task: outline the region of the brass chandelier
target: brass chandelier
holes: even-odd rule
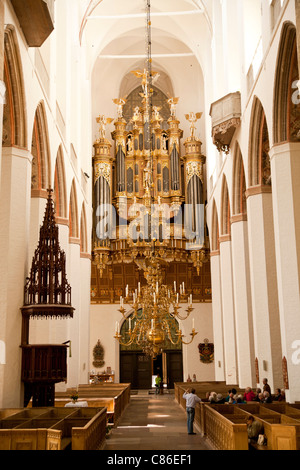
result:
[[[166,339],[170,341],[172,345],[178,345],[181,343],[186,345],[191,344],[197,334],[194,325],[194,319],[190,341],[185,341],[181,330],[178,325],[178,320],[186,320],[194,309],[192,303],[192,295],[188,296],[185,292],[184,282],[179,288],[178,293],[175,281],[172,288],[162,284],[162,277],[160,274],[160,261],[157,257],[153,256],[148,258],[145,273],[145,277],[147,281],[147,285],[142,287],[138,283],[138,288],[130,295],[126,285],[126,296],[120,298],[120,311],[126,320],[126,310],[124,307],[124,302],[130,306],[133,312],[128,319],[129,327],[125,338],[120,333],[120,327],[118,321],[116,324],[116,332],[114,337],[118,340],[121,345],[128,347],[134,343],[139,346],[148,355],[155,357],[162,353]],[[187,302],[188,306],[184,315],[180,313],[181,307],[179,302]]]
[[[184,282],[177,291],[176,281],[172,288],[162,283],[161,266],[163,261],[155,250],[156,239],[152,239],[152,248],[144,263],[144,274],[147,284],[142,287],[138,283],[138,289],[130,294],[126,285],[125,298],[121,297],[119,310],[128,323],[128,330],[123,336],[120,331],[120,324],[116,321],[116,331],[114,337],[123,346],[128,347],[134,343],[138,346],[148,355],[154,358],[164,351],[167,339],[172,345],[191,344],[197,334],[193,322],[190,340],[185,341],[183,333],[179,326],[178,321],[186,320],[194,309],[192,303],[192,295],[188,296],[185,292]],[[146,119],[151,127],[153,83],[153,77],[158,78],[157,73],[152,72],[150,0],[146,0],[146,15],[147,35],[146,42],[147,66],[141,74],[143,78],[143,94]],[[153,156],[149,137],[149,153],[148,159],[149,177],[145,183],[145,206],[149,208],[149,229],[151,234],[151,201],[153,197]],[[181,307],[179,303],[188,303],[185,314],[180,313]],[[131,307],[130,316],[127,318],[124,302]],[[148,136],[152,135],[151,130]]]

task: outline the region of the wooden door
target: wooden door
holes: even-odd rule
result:
[[[134,373],[136,368],[135,365],[136,359],[136,355],[132,353],[130,353],[122,352],[120,356],[120,382],[123,383],[131,383],[131,388],[137,388],[136,378]]]
[[[183,382],[183,374],[182,355],[182,351],[168,351],[167,354],[167,370],[168,388],[173,389],[174,387],[174,382]]]
[[[126,352],[122,351],[120,355],[120,379],[121,383],[131,383],[131,389],[151,389],[152,367],[152,363],[151,359],[141,352]]]
[[[150,389],[152,384],[151,385],[152,369],[152,359],[144,354],[138,354],[137,357],[137,371],[138,389],[144,390],[146,389]]]

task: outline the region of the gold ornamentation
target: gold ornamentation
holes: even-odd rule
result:
[[[97,162],[99,163],[95,163],[95,167],[94,184],[102,175],[106,181],[107,181],[109,185],[111,181],[111,171],[110,166],[108,163],[102,162]]]
[[[188,184],[194,175],[198,176],[203,183],[203,167],[201,162],[191,161],[186,164],[186,184]]]
[[[195,123],[199,120],[201,119],[203,113],[198,113],[190,112],[190,113],[185,115],[186,119],[190,122],[190,136],[192,139],[195,138],[195,129],[196,131]]]
[[[177,320],[184,320],[188,318],[193,310],[192,301],[192,296],[188,296],[185,292],[184,282],[180,287],[180,292],[177,292],[176,281],[172,288],[162,284],[161,263],[157,257],[150,256],[144,263],[144,276],[147,282],[146,286],[141,288],[140,283],[138,285],[138,289],[133,293],[131,298],[127,285],[125,299],[120,298],[120,311],[124,318],[126,318],[126,311],[124,307],[124,300],[132,308],[134,312],[129,318],[129,328],[127,337],[124,339],[120,333],[120,327],[118,321],[116,324],[116,330],[115,337],[122,346],[129,346],[134,343],[141,347],[146,354],[154,358],[163,351],[166,337],[174,345],[182,344],[186,345],[192,343],[197,333],[194,327],[194,320],[190,341],[185,341],[181,330],[177,325]],[[180,314],[179,301],[187,301],[188,304],[185,315]]]
[[[167,101],[170,107],[171,117],[176,117],[176,107],[179,101],[179,98],[172,97],[167,100],[169,101]]]
[[[97,118],[96,119],[97,123],[100,124],[99,133],[100,140],[101,139],[105,139],[106,131],[106,125],[110,124],[115,119],[111,118],[107,118],[103,115],[101,115]]]
[[[127,97],[123,97],[125,98],[113,99],[114,104],[118,105],[117,106],[117,108],[118,118],[121,119],[123,118],[123,108],[127,101]]]

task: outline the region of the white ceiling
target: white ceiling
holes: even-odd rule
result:
[[[146,55],[146,0],[90,0],[82,2],[84,14],[81,24],[80,38],[87,60],[87,73],[92,82],[93,130],[95,138],[97,134],[96,116],[103,113],[108,117],[116,117],[116,108],[112,100],[126,95],[139,84],[131,71],[144,68]],[[159,71],[160,77],[156,84],[166,95],[179,97],[178,114],[185,137],[189,131],[189,124],[183,116],[189,112],[203,112],[205,106],[204,87],[206,74],[210,76],[211,64],[211,32],[209,16],[204,2],[193,0],[151,0],[151,26],[153,69]],[[199,136],[203,142],[205,131],[204,118],[199,126]]]

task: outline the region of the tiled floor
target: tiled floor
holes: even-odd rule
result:
[[[186,412],[176,403],[174,394],[154,395],[149,395],[147,391],[144,392],[140,391],[137,395],[132,395],[130,402],[116,428],[113,429],[111,435],[106,441],[105,450],[175,450],[179,451],[186,450],[212,450],[203,438],[202,439],[195,428],[196,435],[187,435]]]

